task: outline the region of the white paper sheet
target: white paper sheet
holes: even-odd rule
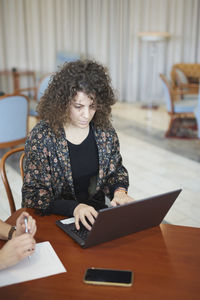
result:
[[[23,260],[16,265],[8,268],[4,270],[0,270],[0,287],[13,284],[48,276],[65,272],[67,272],[50,243],[47,241],[45,242],[36,244],[36,248],[34,254],[30,258],[28,257]]]
[[[59,221],[64,224],[68,224],[75,223],[75,218],[73,217],[69,218],[65,219]]]

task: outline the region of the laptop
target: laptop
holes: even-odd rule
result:
[[[170,191],[170,192],[157,195],[147,198],[130,202],[130,203],[115,207],[111,207],[99,210],[98,215],[90,231],[88,231],[82,224],[79,231],[75,228],[74,218],[69,218],[62,220],[57,220],[56,224],[63,230],[82,247],[86,248],[108,241],[127,235],[153,227],[159,225],[162,221],[180,193],[181,189]]]

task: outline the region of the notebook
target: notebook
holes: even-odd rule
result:
[[[156,226],[160,224],[182,190],[180,189],[157,195],[140,200],[136,200],[120,206],[107,208],[100,210],[90,232],[82,225],[79,231],[75,228],[74,218],[70,218],[62,220],[57,220],[56,224],[63,230],[82,247],[86,248],[108,241],[130,234]]]

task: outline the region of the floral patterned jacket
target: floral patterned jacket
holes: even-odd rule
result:
[[[72,201],[76,201],[74,189],[67,141],[65,135],[64,129],[61,129],[61,134],[57,137],[46,121],[40,121],[33,129],[27,138],[25,148],[26,157],[24,182],[22,189],[22,206],[46,210],[50,203],[62,198],[63,199]],[[119,147],[119,141],[116,133],[113,127],[105,130],[100,129],[93,126],[94,134],[97,146],[99,159],[99,173],[96,179],[95,193],[98,193],[99,191],[112,200],[114,190],[112,189],[117,186],[121,186],[128,188],[129,183],[127,170],[123,167]]]

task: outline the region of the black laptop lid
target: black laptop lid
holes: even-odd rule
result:
[[[141,200],[137,200],[127,204],[115,207],[100,210],[97,218],[88,237],[88,238],[85,242],[85,248],[104,242],[108,241],[139,231],[159,225],[162,221],[172,205],[180,193],[181,189],[177,190],[143,199]]]

